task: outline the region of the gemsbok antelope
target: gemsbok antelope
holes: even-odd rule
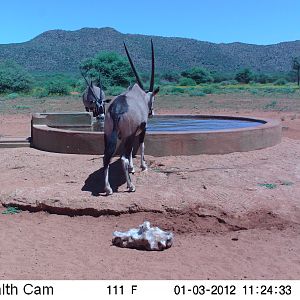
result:
[[[122,164],[126,179],[128,191],[133,192],[135,191],[135,187],[132,182],[129,173],[134,173],[132,158],[132,154],[134,141],[137,135],[139,140],[139,144],[141,148],[141,169],[146,171],[147,167],[144,157],[144,141],[148,117],[154,115],[153,106],[155,95],[159,92],[159,88],[154,89],[154,73],[155,69],[154,54],[154,49],[152,40],[151,39],[152,62],[152,66],[150,83],[150,87],[148,91],[145,90],[138,74],[135,68],[125,43],[124,44],[125,50],[133,72],[136,78],[137,83],[127,89],[126,91],[115,98],[108,108],[104,123],[104,138],[105,148],[103,161],[105,181],[105,191],[107,195],[113,194],[113,192],[109,183],[109,165],[112,157],[116,150],[117,142],[118,138],[124,146],[121,156]]]
[[[92,81],[92,79],[89,83],[86,78],[82,72],[82,75],[86,82],[87,86],[82,96],[83,103],[87,112],[93,112],[93,116],[99,118],[103,120],[105,115],[105,103],[107,103],[111,100],[106,100],[105,98],[105,94],[102,87],[101,82],[99,76],[99,83],[100,87],[95,86]]]

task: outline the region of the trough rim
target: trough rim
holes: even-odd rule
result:
[[[257,125],[241,128],[230,129],[212,130],[205,130],[177,131],[147,131],[147,135],[153,135],[158,134],[162,135],[166,134],[170,135],[181,134],[186,134],[201,133],[205,134],[214,133],[239,132],[265,129],[279,126],[281,125],[281,121],[277,119],[263,118],[257,117],[241,116],[215,115],[206,115],[184,114],[161,114],[153,116],[154,118],[175,117],[179,118],[212,119],[242,120],[246,121],[255,122],[259,122],[263,124]],[[105,133],[102,131],[95,131],[73,130],[75,129],[70,130],[47,125],[48,124],[34,124],[33,122],[33,126],[43,130],[50,130],[58,132],[86,133],[94,135],[102,135]],[[35,113],[32,117],[37,117],[47,115],[49,114],[45,113]],[[67,112],[73,114],[77,114],[77,112]],[[60,112],[59,114],[65,114]]]

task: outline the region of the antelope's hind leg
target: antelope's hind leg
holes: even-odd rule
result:
[[[135,187],[132,182],[130,176],[129,171],[130,173],[130,159],[132,160],[131,156],[132,154],[132,149],[134,140],[134,136],[131,136],[127,138],[124,145],[124,153],[121,157],[123,168],[125,174],[127,185],[128,190],[129,192],[133,192],[135,191]]]
[[[107,195],[111,195],[113,192],[111,187],[109,183],[109,165],[112,157],[115,151],[117,143],[117,136],[115,132],[112,132],[112,134],[108,136],[106,135],[104,135],[105,148],[103,160],[104,172],[104,178],[105,182],[104,186],[104,190],[106,194]]]

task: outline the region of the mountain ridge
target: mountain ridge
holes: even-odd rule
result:
[[[74,31],[68,30],[56,29],[43,32],[27,42],[7,44],[0,44],[0,60],[8,59],[13,60],[24,67],[29,71],[43,73],[51,72],[70,73],[79,73],[78,66],[81,61],[101,51],[114,51],[125,56],[123,41],[125,41],[139,70],[145,72],[149,71],[150,61],[150,39],[152,38],[155,46],[156,58],[156,68],[158,72],[173,71],[181,71],[196,66],[203,67],[211,71],[223,73],[232,73],[246,67],[258,72],[270,73],[287,72],[291,70],[292,58],[300,55],[300,40],[267,45],[260,45],[237,42],[227,43],[215,43],[180,37],[167,37],[137,34],[124,34],[111,27],[97,28],[89,28],[85,27]]]

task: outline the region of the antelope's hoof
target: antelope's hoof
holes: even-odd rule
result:
[[[128,169],[129,173],[134,174],[135,172],[135,171],[134,167],[129,167]]]
[[[143,171],[147,171],[148,169],[147,165],[141,165],[142,172]]]
[[[114,193],[113,192],[111,188],[112,187],[106,187],[105,190],[106,195],[110,195]]]
[[[132,183],[132,185],[128,187],[128,192],[135,192],[136,189],[134,185]]]

